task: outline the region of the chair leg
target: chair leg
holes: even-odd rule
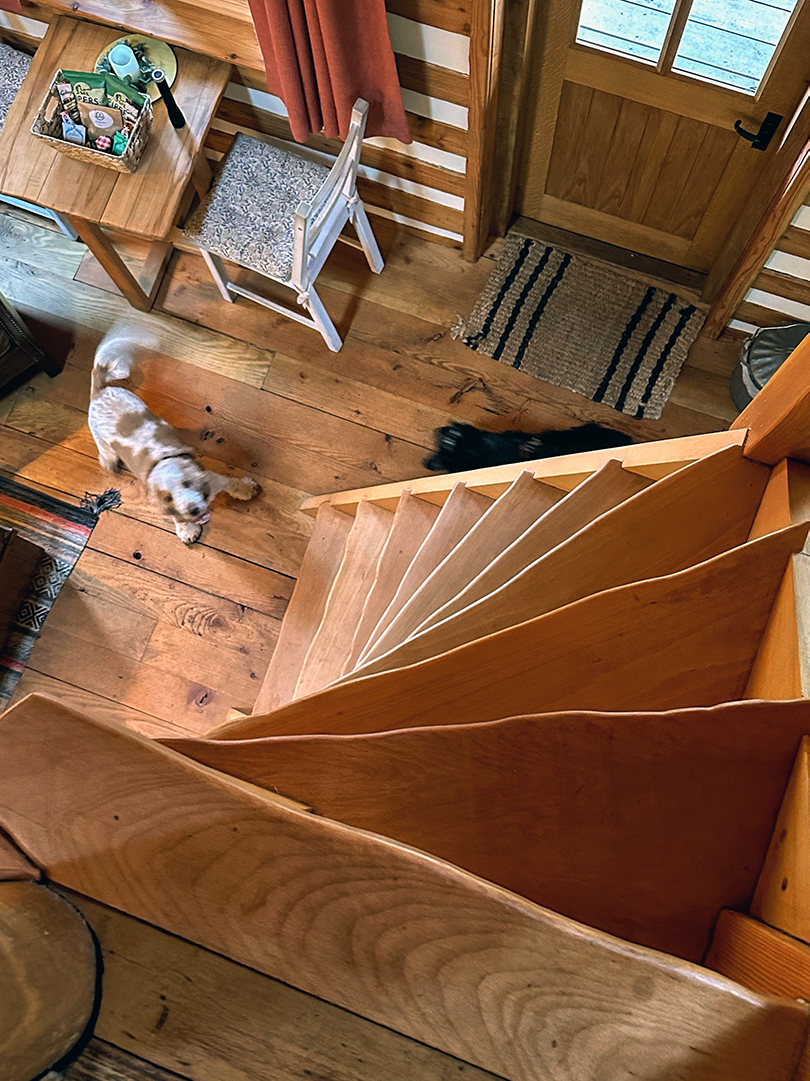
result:
[[[373,272],[379,274],[384,266],[384,262],[367,216],[363,203],[358,201],[354,208],[353,223],[368,263]]]
[[[223,298],[230,303],[234,303],[234,297],[228,288],[230,281],[227,272],[221,259],[216,255],[201,247],[200,251],[219,290]]]
[[[336,352],[342,348],[342,341],[332,321],[314,288],[310,287],[308,291],[308,299],[305,306],[310,313],[318,329],[322,335],[329,349]]]
[[[49,215],[58,226],[62,233],[71,239],[75,241],[79,239],[78,234],[71,224],[68,222],[64,216],[54,211],[50,211]]]

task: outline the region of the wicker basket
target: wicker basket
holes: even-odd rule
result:
[[[56,88],[57,83],[66,81],[61,69],[56,72],[47,95],[40,108],[31,128],[32,134],[48,142],[56,149],[70,157],[89,164],[98,165],[121,172],[131,173],[136,170],[152,130],[152,112],[151,101],[147,96],[123,154],[118,156],[66,141],[61,136],[61,116],[62,108]],[[50,121],[45,116],[51,99],[57,100],[58,106]]]

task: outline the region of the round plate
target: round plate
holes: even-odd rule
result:
[[[117,44],[125,44],[131,47],[142,44],[145,48],[146,56],[155,68],[162,68],[165,74],[167,83],[170,88],[173,84],[177,74],[177,59],[170,46],[164,42],[141,34],[128,34],[109,43],[98,56],[94,70],[99,71],[99,63],[106,58],[111,49]],[[150,79],[145,91],[154,102],[160,95],[157,85]]]

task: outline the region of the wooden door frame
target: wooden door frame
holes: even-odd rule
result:
[[[754,190],[743,214],[722,249],[704,287],[702,299],[711,305],[703,331],[704,336],[716,338],[722,333],[784,231],[810,191],[810,87],[780,149]]]
[[[504,236],[513,218],[521,150],[532,153],[539,178],[547,179],[560,98],[579,9],[575,0],[547,0],[541,5],[535,0],[475,0],[477,15],[473,39],[478,45],[471,52],[471,152],[468,164],[468,192],[477,185],[477,194],[465,199],[465,258],[478,259],[489,235]],[[739,260],[750,266],[773,238],[774,242],[796,208],[785,197],[786,178],[790,177],[791,195],[799,206],[810,178],[796,175],[804,152],[794,123],[774,161],[754,188],[744,214],[723,243],[709,276],[703,298],[709,304],[719,303],[720,294],[731,296],[735,287],[744,293],[750,281],[742,285],[736,265]],[[684,77],[680,80],[689,99],[708,88],[727,101],[729,126],[741,113],[738,93]],[[525,146],[526,115],[534,107],[534,146]],[[531,72],[532,54],[545,56],[543,67]],[[749,113],[758,116],[760,93],[751,98]],[[489,62],[482,64],[483,40],[488,32]],[[501,7],[499,16],[485,25],[484,13]],[[792,17],[794,23],[801,8],[807,13],[810,0],[804,0]],[[805,103],[801,112],[810,133],[810,116]],[[654,79],[658,73],[640,68],[641,75]],[[527,96],[530,78],[534,81],[533,101]],[[706,111],[693,100],[691,113]],[[473,127],[480,125],[478,137],[472,138]],[[591,59],[596,51],[582,46]],[[500,27],[499,34],[491,34],[492,25]],[[781,200],[778,213],[772,204]],[[654,104],[666,108],[665,100]]]

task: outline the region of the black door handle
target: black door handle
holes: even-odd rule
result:
[[[734,130],[743,138],[751,142],[752,148],[763,151],[767,149],[779,125],[783,119],[782,115],[769,111],[761,124],[757,133],[752,133],[743,128],[740,120],[735,121]]]

